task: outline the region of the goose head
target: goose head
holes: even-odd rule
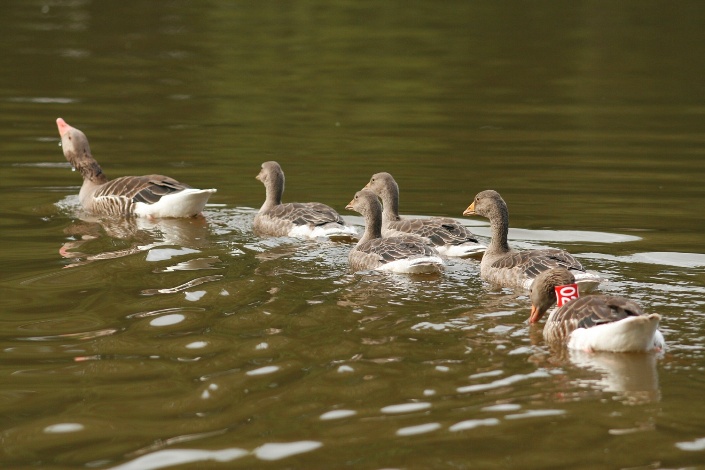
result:
[[[276,205],[281,204],[282,196],[284,191],[285,181],[284,173],[279,164],[275,161],[268,161],[263,163],[262,163],[260,172],[256,177],[256,179],[262,182],[266,189],[267,200],[264,204]]]
[[[385,195],[399,194],[398,185],[391,174],[386,172],[381,172],[373,175],[365,187],[365,189],[369,189],[380,197],[384,198]]]
[[[548,309],[557,302],[555,287],[575,283],[575,278],[573,274],[566,269],[561,267],[547,270],[539,274],[535,279],[531,287],[530,298],[532,306],[529,323],[534,323],[538,322]]]
[[[92,155],[88,140],[85,134],[81,131],[71,126],[59,117],[56,122],[61,139],[61,144],[65,158],[72,166],[74,170],[78,170],[84,177],[97,183],[102,183],[107,181],[100,167]]]
[[[462,214],[466,216],[476,215],[492,219],[494,214],[498,214],[507,211],[507,205],[498,192],[493,190],[486,190],[477,194],[471,204]]]
[[[370,189],[362,189],[356,193],[350,203],[344,207],[348,210],[352,210],[366,216],[370,215],[374,216],[381,217],[381,205],[376,195]]]

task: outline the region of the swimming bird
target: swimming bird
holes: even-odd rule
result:
[[[423,218],[400,217],[398,212],[399,198],[399,187],[392,175],[386,172],[381,172],[373,175],[365,187],[373,191],[382,201],[383,206],[382,221],[382,235],[386,237],[405,234],[413,234],[421,237],[437,249],[440,254],[451,257],[467,257],[484,252],[486,248],[469,229],[460,223],[450,218],[437,217],[429,218]]]
[[[547,341],[565,343],[569,348],[587,351],[641,352],[662,350],[665,346],[663,335],[658,329],[661,316],[655,313],[647,314],[633,301],[623,297],[607,295],[587,295],[569,301],[562,306],[551,311],[543,330],[544,337]],[[530,296],[532,305],[529,323],[536,323],[557,300],[555,288],[575,283],[575,278],[571,272],[564,268],[555,268],[543,272],[535,280],[532,286]]]
[[[602,281],[601,277],[594,273],[587,272],[579,261],[566,251],[558,249],[536,249],[520,251],[510,248],[507,241],[509,226],[508,207],[498,192],[491,190],[486,190],[477,194],[469,207],[462,214],[466,216],[477,215],[489,218],[492,235],[490,243],[482,257],[480,269],[482,278],[492,283],[507,287],[517,287],[529,290],[536,276],[545,270],[556,267],[565,267],[573,272],[578,283],[584,291],[592,290]]]
[[[256,215],[254,221],[254,229],[261,234],[275,236],[283,236],[316,238],[321,237],[335,238],[340,237],[357,237],[357,231],[354,226],[346,225],[342,217],[332,208],[322,203],[317,202],[299,203],[282,203],[285,181],[284,173],[279,164],[273,160],[261,164],[261,170],[256,178],[264,184],[266,191],[266,200]]]
[[[360,213],[365,218],[365,230],[363,236],[349,254],[349,263],[353,271],[370,270],[379,270],[400,273],[437,273],[443,269],[444,263],[437,250],[426,244],[421,238],[411,235],[405,235],[382,238],[382,208],[378,198],[373,192],[366,189],[357,192],[346,208]]]
[[[79,194],[80,203],[85,210],[97,215],[120,216],[140,216],[152,218],[167,218],[192,217],[200,214],[209,198],[217,189],[197,189],[164,175],[126,176],[110,180],[106,176],[92,155],[87,138],[83,132],[67,124],[62,118],[57,118],[57,123],[64,155],[73,168],[81,173],[83,181]]]

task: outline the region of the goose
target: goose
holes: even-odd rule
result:
[[[297,203],[282,203],[282,195],[284,191],[285,177],[280,165],[274,161],[268,161],[261,164],[261,170],[256,178],[263,183],[266,189],[266,200],[254,218],[254,229],[261,234],[275,236],[286,236],[304,238],[316,238],[321,237],[334,238],[343,237],[348,238],[357,236],[357,231],[355,227],[346,225],[342,217],[332,208],[319,202]]]
[[[655,313],[647,314],[633,301],[623,297],[607,295],[589,295],[570,300],[562,306],[551,311],[543,330],[544,338],[550,342],[559,342],[565,344],[570,348],[584,351],[641,352],[664,350],[665,345],[664,337],[658,329],[661,316]],[[575,283],[575,278],[571,272],[564,268],[553,268],[542,273],[536,278],[532,286],[530,296],[532,306],[529,323],[536,323],[550,307],[557,303],[555,288]]]
[[[509,225],[507,205],[498,192],[491,190],[486,190],[477,194],[469,207],[462,214],[466,216],[477,215],[490,219],[491,241],[484,254],[480,265],[481,277],[489,282],[506,287],[516,287],[529,290],[534,279],[539,273],[548,269],[562,266],[574,272],[577,281],[584,292],[593,289],[602,281],[601,277],[594,273],[587,272],[580,262],[569,253],[559,249],[536,249],[520,251],[510,248],[507,241]]]
[[[83,181],[79,194],[80,205],[88,212],[102,216],[136,216],[152,218],[170,218],[193,217],[200,214],[209,198],[217,189],[197,189],[164,175],[126,176],[110,180],[106,176],[92,155],[86,135],[81,131],[67,124],[62,118],[57,118],[57,123],[64,155],[73,168],[81,173]]]
[[[405,217],[401,218],[398,213],[399,195],[399,187],[392,175],[386,172],[381,172],[373,175],[365,187],[373,191],[382,201],[383,206],[382,221],[382,233],[384,237],[405,234],[412,234],[423,238],[442,255],[450,257],[467,257],[484,252],[486,247],[479,242],[474,234],[463,225],[450,218],[435,217],[426,219]]]
[[[357,192],[346,208],[360,213],[365,218],[365,230],[357,245],[349,252],[349,261],[352,271],[375,270],[414,274],[429,273],[438,273],[443,269],[444,263],[437,250],[426,244],[421,238],[411,235],[405,235],[383,238],[381,233],[382,219],[382,207],[376,195],[367,188]]]

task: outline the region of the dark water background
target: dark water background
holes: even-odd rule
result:
[[[703,206],[705,195],[705,6],[702,2],[374,2],[14,1],[2,4],[0,52],[0,247],[2,296],[0,314],[0,464],[5,468],[245,468],[705,468],[705,264]],[[250,223],[265,194],[255,177],[263,160],[279,160],[287,175],[286,201],[322,201],[359,225],[360,219],[343,208],[375,171],[391,171],[401,186],[401,213],[458,217],[479,190],[494,188],[509,202],[514,245],[564,247],[610,280],[602,290],[628,295],[661,315],[668,348],[664,355],[583,355],[551,350],[526,322],[530,307],[525,293],[494,289],[480,280],[477,261],[451,261],[445,274],[435,279],[348,273],[348,245],[255,237]],[[107,176],[160,172],[199,187],[219,188],[205,212],[205,221],[100,221],[82,214],[75,203],[80,177],[70,171],[58,147],[57,116],[85,132]],[[484,219],[463,219],[481,236],[489,235]]]

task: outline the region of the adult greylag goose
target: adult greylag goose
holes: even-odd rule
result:
[[[642,352],[662,350],[665,346],[664,337],[658,329],[661,316],[657,314],[646,314],[638,304],[623,297],[607,295],[589,295],[569,300],[561,306],[551,311],[543,330],[544,337],[547,341],[565,343],[569,348],[587,351]],[[555,268],[543,272],[535,280],[532,286],[530,296],[532,305],[529,323],[536,323],[557,300],[556,288],[566,287],[572,291],[575,286],[575,278],[571,272],[564,268]]]
[[[373,175],[365,187],[373,191],[382,201],[383,206],[382,219],[382,235],[386,237],[395,235],[410,234],[420,236],[429,244],[435,247],[441,255],[452,257],[465,257],[484,252],[486,247],[479,242],[474,234],[462,224],[450,218],[435,217],[426,219],[405,217],[400,217],[398,212],[399,198],[399,187],[392,175],[386,172],[381,172]]]
[[[378,270],[399,273],[437,273],[443,269],[444,263],[437,250],[427,244],[417,236],[405,235],[382,238],[382,207],[376,195],[370,190],[364,189],[357,192],[346,208],[360,213],[365,218],[365,230],[363,236],[349,254],[349,261],[352,271],[371,270]]]
[[[477,194],[469,207],[462,214],[466,216],[477,215],[489,218],[492,239],[481,260],[481,277],[487,281],[507,287],[517,287],[529,290],[536,276],[545,270],[557,267],[565,267],[573,272],[583,291],[587,291],[593,289],[602,281],[601,277],[594,273],[587,272],[580,262],[569,253],[559,249],[537,249],[520,251],[510,248],[507,241],[509,226],[508,207],[498,192],[491,190],[486,190]]]
[[[307,237],[311,238],[326,237],[331,238],[346,237],[357,237],[357,230],[352,226],[346,225],[342,217],[332,208],[319,202],[297,203],[282,203],[285,181],[284,174],[279,164],[273,160],[261,164],[261,170],[256,178],[264,184],[266,191],[266,200],[254,218],[254,229],[261,234],[275,236]]]
[[[79,194],[80,203],[85,210],[98,215],[121,216],[140,216],[154,218],[192,217],[200,214],[209,198],[217,189],[197,189],[164,175],[126,176],[110,180],[106,176],[92,155],[87,138],[83,132],[67,124],[62,118],[57,118],[57,123],[64,155],[73,168],[81,173],[83,181]]]

